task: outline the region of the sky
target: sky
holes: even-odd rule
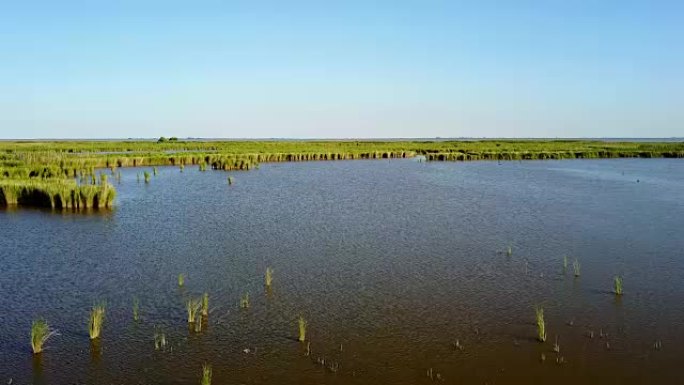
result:
[[[0,138],[152,138],[160,136],[234,138],[622,137],[684,137],[684,1],[576,0],[516,1],[257,1],[61,1],[1,0],[0,5]]]

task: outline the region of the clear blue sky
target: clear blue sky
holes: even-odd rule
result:
[[[328,137],[655,137],[684,136],[684,1],[549,0],[545,1],[309,1],[52,1],[8,0],[0,3],[0,138],[205,137]]]

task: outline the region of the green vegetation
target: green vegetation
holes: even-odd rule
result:
[[[212,369],[211,365],[204,363],[202,369],[202,374],[201,385],[211,385],[212,373]]]
[[[144,175],[144,179],[145,183],[149,183],[150,181],[150,177],[151,179],[150,173],[148,171],[144,171],[143,173]]]
[[[614,293],[617,295],[622,295],[623,293],[623,281],[622,277],[618,276],[615,276],[614,279]]]
[[[577,259],[575,259],[573,263],[574,276],[577,277],[581,276],[580,275],[580,270],[581,266]]]
[[[546,335],[544,315],[544,311],[543,307],[539,306],[535,308],[535,312],[537,327],[538,336],[537,337],[540,342],[545,342],[546,340]]]
[[[180,273],[178,276],[178,286],[183,288],[185,279],[183,273]]]
[[[230,176],[226,179],[228,180],[228,184],[231,185],[234,183],[234,178],[231,176]]]
[[[567,270],[568,265],[568,261],[567,256],[564,256],[563,259],[563,274],[565,274]]]
[[[265,274],[265,286],[268,288],[270,288],[272,283],[273,277],[273,270],[271,267],[267,267]]]
[[[157,167],[153,167],[153,175],[156,176],[158,175],[158,171]]]
[[[133,300],[133,318],[135,322],[139,321],[139,304],[140,306],[139,299],[136,297],[134,297]]]
[[[299,335],[298,340],[303,343],[306,339],[306,335],[307,327],[308,324],[306,320],[301,316],[300,316],[298,320],[298,325]]]
[[[157,141],[17,141],[0,142],[0,180],[3,192],[0,198],[0,206],[11,205],[18,190],[27,189],[22,195],[21,205],[52,207],[52,197],[57,208],[109,207],[113,199],[114,189],[106,184],[96,185],[95,170],[99,168],[145,167],[170,166],[198,165],[202,171],[210,167],[215,170],[249,170],[264,162],[407,158],[422,155],[429,161],[516,160],[541,159],[610,158],[640,157],[645,158],[684,158],[684,142],[615,142],[572,140],[492,140],[468,141],[211,141],[163,140]],[[100,196],[96,201],[82,202],[105,190],[113,197]],[[145,172],[145,181],[149,181],[149,172]]]
[[[202,301],[201,312],[204,317],[208,316],[209,312],[209,296],[207,292],[205,292],[202,297]]]
[[[31,329],[31,345],[34,355],[42,352],[44,344],[49,338],[57,334],[56,330],[51,329],[48,324],[44,319],[40,319],[33,321]]]
[[[167,344],[165,334],[161,329],[161,328],[156,327],[155,329],[154,338],[155,346],[155,350],[164,350]]]
[[[245,293],[242,297],[240,301],[240,307],[246,309],[250,307],[249,293]]]
[[[99,337],[101,333],[105,312],[105,304],[94,305],[91,310],[89,320],[89,335],[91,340]]]
[[[186,308],[188,316],[188,323],[194,323],[196,319],[202,305],[202,297],[198,298],[191,298],[186,301]]]

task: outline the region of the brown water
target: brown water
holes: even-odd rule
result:
[[[422,163],[412,160],[264,164],[259,170],[232,173],[163,167],[149,185],[136,182],[136,169],[124,169],[115,211],[86,215],[33,210],[0,211],[0,290],[0,383],[28,384],[198,384],[203,362],[213,365],[213,384],[681,384],[679,371],[684,355],[684,161],[657,159],[444,163]],[[198,334],[188,331],[184,299],[208,291],[212,310],[204,330]],[[28,337],[32,319],[42,316],[61,333],[48,342],[46,351],[37,358],[31,354]],[[91,345],[86,327],[90,305],[104,299],[108,304],[103,334],[96,347]],[[535,341],[534,305],[545,307],[548,341]],[[297,340],[297,318],[301,314],[309,321],[310,356]],[[169,346],[161,352],[154,349],[154,326],[164,329]],[[625,293],[620,299],[610,292],[615,274],[624,276]],[[263,290],[263,273],[268,265],[275,269],[272,292]],[[141,298],[141,321],[132,321],[132,297]],[[251,308],[239,309],[239,298],[249,291]],[[572,260],[581,261],[581,277],[572,277]],[[186,287],[177,288],[177,274],[186,273]],[[563,274],[562,259],[568,255],[569,269]],[[561,353],[552,350],[557,335]],[[236,179],[231,187],[225,181],[229,174]]]

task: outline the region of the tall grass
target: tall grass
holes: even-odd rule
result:
[[[265,286],[268,288],[270,288],[272,284],[273,278],[273,270],[271,267],[267,267],[265,274]]]
[[[205,292],[202,297],[202,301],[201,312],[204,317],[208,316],[209,312],[209,296],[207,292]]]
[[[144,178],[145,183],[149,183],[151,178],[150,173],[147,171],[145,171],[143,172]]]
[[[228,182],[229,185],[233,185],[234,181],[234,178],[231,176],[230,176],[227,178]]]
[[[580,272],[581,266],[578,260],[576,258],[573,263],[573,268],[575,278],[580,276]]]
[[[545,328],[544,311],[543,307],[539,306],[535,308],[535,313],[537,328],[537,339],[541,342],[545,342],[547,337]]]
[[[211,385],[212,377],[212,369],[211,365],[205,363],[202,368],[202,372],[201,385]]]
[[[308,323],[307,322],[303,317],[304,316],[300,316],[298,320],[298,325],[299,335],[298,340],[303,343],[306,339],[306,335]]]
[[[158,171],[157,167],[153,167],[153,175],[156,176],[158,175]]]
[[[57,331],[50,328],[47,322],[43,319],[40,319],[33,321],[31,329],[31,345],[34,355],[43,352],[44,345],[49,338],[55,335],[57,335]]]
[[[240,307],[246,309],[250,307],[249,293],[246,293],[241,297],[240,302]]]
[[[623,280],[621,276],[615,276],[614,279],[614,293],[617,295],[622,295],[623,293]]]
[[[184,286],[185,278],[185,277],[183,273],[179,273],[181,274],[178,274],[178,286],[180,287]]]
[[[105,304],[100,304],[92,307],[89,318],[89,335],[91,340],[99,337],[100,336],[104,320],[105,312]]]
[[[139,321],[139,312],[140,302],[138,298],[134,296],[133,301],[133,318],[135,322]]]
[[[567,270],[568,265],[568,261],[567,256],[564,256],[563,259],[563,273],[565,274]]]
[[[155,327],[154,340],[155,346],[155,350],[164,350],[167,344],[166,338],[165,334],[161,328],[157,327]]]
[[[202,297],[198,298],[191,298],[186,301],[186,308],[188,316],[188,323],[194,323],[201,308],[202,304]]]

